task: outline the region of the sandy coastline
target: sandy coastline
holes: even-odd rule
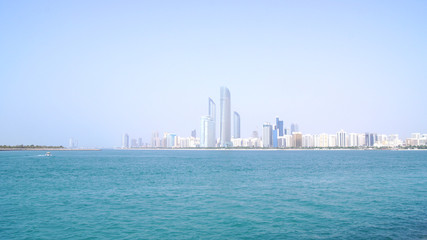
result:
[[[102,149],[76,149],[58,148],[22,148],[5,148],[1,149],[0,147],[0,151],[99,151]]]

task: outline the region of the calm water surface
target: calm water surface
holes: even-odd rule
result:
[[[201,239],[427,239],[427,151],[131,151],[108,150],[95,152],[79,152],[53,151],[53,157],[39,156],[45,152],[26,151],[22,152],[0,152],[0,239]]]

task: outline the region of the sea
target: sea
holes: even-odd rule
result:
[[[0,239],[427,239],[427,151],[359,151],[355,150],[323,151],[201,150],[103,150],[99,151],[51,151],[53,156],[44,156],[44,152],[34,151],[0,151]]]

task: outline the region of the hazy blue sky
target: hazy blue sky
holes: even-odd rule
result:
[[[70,137],[78,139],[81,146],[120,146],[122,133],[127,132],[131,138],[141,137],[148,142],[154,130],[172,132],[188,137],[193,128],[200,134],[200,116],[208,114],[208,96],[216,102],[219,117],[220,85],[230,88],[232,110],[241,114],[242,137],[248,137],[266,121],[274,122],[275,115],[281,117],[288,127],[292,121],[298,123],[303,133],[334,133],[342,129],[351,132],[399,133],[403,138],[412,132],[427,133],[427,1],[155,1],[74,1],[0,1],[0,144],[34,144],[67,145]]]

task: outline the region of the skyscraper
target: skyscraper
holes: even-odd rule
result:
[[[128,134],[123,134],[122,139],[122,149],[126,149],[129,148],[129,138]]]
[[[234,125],[233,132],[234,130],[233,138],[238,138],[242,137],[240,135],[240,117],[239,113],[235,112],[234,111],[233,119]]]
[[[272,130],[272,147],[277,148],[278,146],[278,130],[276,125],[275,129]]]
[[[215,129],[215,125],[213,119],[212,120],[211,116],[203,116],[201,119],[201,123],[200,142],[200,147],[215,147],[216,143],[216,140],[214,136],[215,135],[214,131]]]
[[[209,97],[209,101],[208,108],[209,106],[208,113],[210,117],[213,122],[213,135],[211,136],[210,137],[215,140],[213,140],[216,144],[216,105],[214,101],[210,98]]]
[[[209,100],[209,107],[208,111],[209,111],[208,113],[211,118],[215,121],[216,119],[216,105],[212,99],[210,97]]]
[[[152,135],[151,143],[151,147],[156,148],[156,147],[160,147],[160,144],[161,140],[160,142],[159,132],[155,131],[157,132],[153,132]]]
[[[294,123],[292,123],[291,126],[291,135],[295,132],[299,132],[299,129],[298,124]]]
[[[220,94],[220,147],[230,147],[232,146],[231,139],[231,113],[230,94],[229,89],[225,87],[221,87]]]
[[[262,141],[264,149],[272,146],[272,125],[269,123],[264,123],[263,126],[263,136]]]
[[[194,129],[193,131],[192,129],[191,136],[191,137],[196,138],[197,134],[196,133],[196,129]]]
[[[279,120],[279,117],[276,117],[276,129],[278,129],[278,136],[283,136],[284,134],[283,129],[284,131],[283,126],[283,120]]]

